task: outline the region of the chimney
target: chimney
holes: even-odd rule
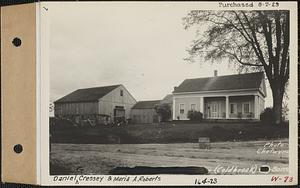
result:
[[[218,74],[217,70],[214,70],[214,77],[217,77],[218,75]]]

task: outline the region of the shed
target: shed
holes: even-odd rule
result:
[[[143,124],[150,123],[157,123],[158,121],[158,116],[155,110],[155,106],[159,104],[160,104],[160,100],[152,100],[148,101],[140,101],[136,103],[133,107],[131,111],[131,118],[133,123],[139,123]]]

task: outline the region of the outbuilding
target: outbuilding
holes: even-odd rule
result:
[[[159,104],[160,104],[160,100],[153,100],[149,101],[140,101],[136,103],[133,107],[131,111],[131,119],[133,123],[139,123],[143,124],[150,123],[157,123],[159,119],[158,115],[155,110],[155,106]]]

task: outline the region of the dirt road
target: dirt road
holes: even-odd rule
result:
[[[222,142],[210,143],[210,149],[199,149],[198,143],[154,144],[109,144],[105,145],[99,144],[52,144],[51,160],[52,164],[60,165],[68,169],[68,174],[108,174],[109,170],[119,166],[133,167],[138,166],[166,167],[177,166],[199,166],[207,168],[210,174],[262,174],[258,171],[262,165],[267,165],[271,168],[269,174],[283,174],[287,173],[288,167],[288,139],[283,140],[263,141],[231,142]],[[56,175],[60,172],[54,172]]]

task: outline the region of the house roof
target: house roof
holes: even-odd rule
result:
[[[149,101],[140,101],[135,104],[132,108],[133,109],[153,109],[155,106],[156,105],[160,103],[160,100],[153,100]]]
[[[172,98],[173,100],[173,95],[171,94],[166,95],[160,102],[160,103],[164,104],[162,103],[172,103],[173,102]]]
[[[109,86],[97,87],[91,88],[79,89],[61,98],[54,102],[56,103],[75,102],[87,102],[96,101],[101,98],[103,97],[121,85],[113,85]]]
[[[175,87],[173,93],[189,92],[208,91],[226,90],[247,89],[259,89],[261,82],[263,78],[264,74],[263,72],[254,72],[256,73],[238,74],[234,75],[220,76],[203,78],[187,79],[182,82],[178,87]]]

